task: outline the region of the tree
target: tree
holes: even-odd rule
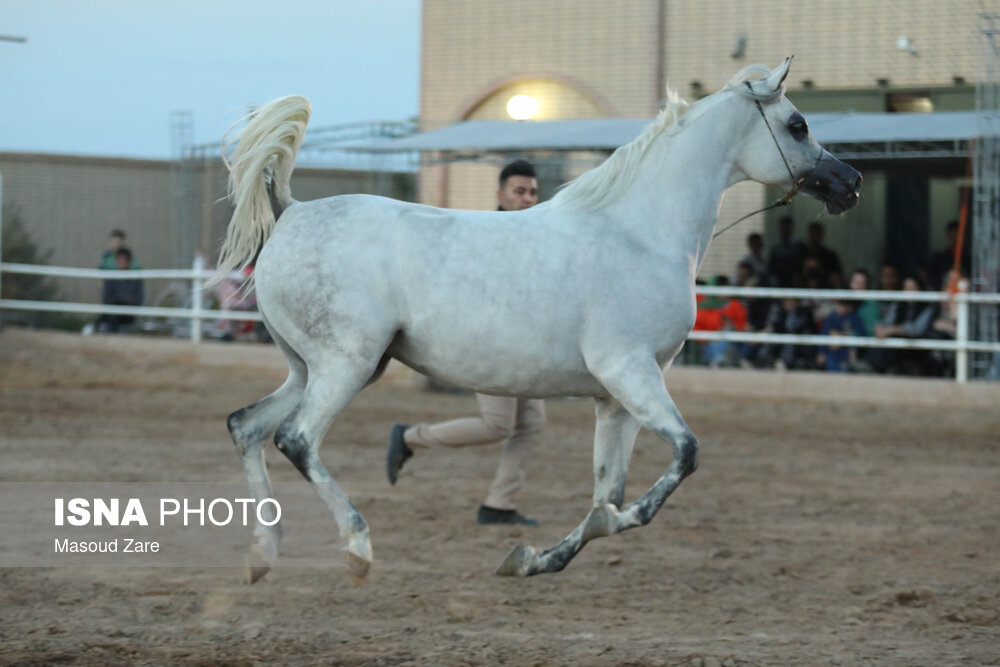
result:
[[[31,237],[24,225],[19,207],[12,204],[4,204],[2,212],[2,238],[2,261],[6,263],[47,264],[52,254],[52,248],[42,252]],[[2,290],[0,296],[5,299],[34,300],[57,300],[59,296],[59,289],[52,279],[45,276],[5,272],[2,278]],[[3,313],[3,321],[15,321],[26,324],[40,324],[44,318],[22,311],[8,311]]]

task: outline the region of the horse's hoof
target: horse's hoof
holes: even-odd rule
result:
[[[247,574],[247,583],[251,585],[263,578],[270,571],[272,561],[264,552],[262,548],[256,545],[251,548],[249,553],[246,558]]]
[[[582,541],[587,542],[596,538],[608,536],[617,532],[617,526],[618,522],[617,517],[618,513],[616,508],[609,504],[593,508],[585,519],[582,536]]]
[[[356,585],[360,586],[364,584],[366,580],[372,564],[372,561],[356,554],[352,552],[348,552],[348,573],[351,579]]]
[[[514,548],[497,568],[495,574],[499,576],[515,576],[522,577],[529,576],[530,572],[530,568],[535,559],[535,549],[530,546],[519,545]]]

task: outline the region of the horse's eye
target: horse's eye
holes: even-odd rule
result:
[[[803,117],[795,113],[789,121],[788,128],[790,133],[794,139],[800,141],[806,138],[809,132],[807,123]]]

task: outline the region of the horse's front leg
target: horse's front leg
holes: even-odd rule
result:
[[[601,503],[601,489],[616,490],[616,485],[610,482],[595,488],[595,507],[581,525],[555,547],[540,553],[529,547],[517,547],[499,567],[497,574],[524,576],[562,570],[587,541],[648,523],[682,480],[693,472],[697,465],[697,440],[685,423],[665,387],[659,367],[652,358],[611,365],[614,370],[594,372],[596,376],[639,426],[646,428],[673,446],[673,461],[662,477],[641,497],[618,511],[620,501],[611,492],[607,497],[608,502]],[[619,416],[623,434],[626,425],[631,421]],[[595,445],[595,470],[598,449]],[[634,442],[635,430],[630,437]]]
[[[602,521],[607,527],[607,535],[649,523],[666,500],[683,480],[697,469],[697,439],[684,421],[665,386],[661,370],[654,360],[650,360],[622,367],[621,371],[599,377],[605,387],[640,424],[673,447],[673,460],[667,470],[644,495],[629,504],[619,512],[607,505],[604,511],[607,515]]]
[[[587,518],[568,536],[553,548],[538,554],[533,547],[518,545],[497,569],[497,574],[505,576],[528,576],[544,572],[558,571],[564,568],[589,540],[610,533],[600,528],[600,523],[607,514],[607,509],[617,510],[623,502],[628,465],[639,428],[638,422],[616,400],[599,398],[596,402],[596,421],[593,464],[595,484],[594,506]]]

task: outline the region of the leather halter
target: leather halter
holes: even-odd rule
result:
[[[713,234],[713,239],[748,218],[763,212],[782,206],[787,206],[798,192],[806,177],[814,171],[822,156],[821,150],[812,168],[801,177],[796,180],[787,159],[766,116],[759,100],[753,100],[772,138],[794,186],[783,196],[771,204],[748,214],[740,218]],[[752,93],[752,87],[749,81],[743,82]]]

